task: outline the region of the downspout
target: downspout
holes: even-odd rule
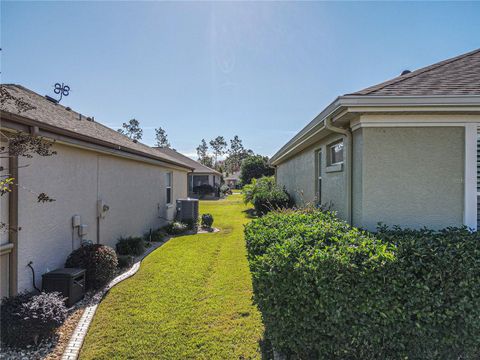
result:
[[[352,226],[352,180],[353,158],[353,148],[352,133],[350,129],[345,129],[333,126],[330,118],[326,118],[325,123],[325,128],[335,133],[341,134],[345,136],[346,144],[346,152],[347,156],[346,161],[346,190],[345,188],[346,196],[346,212],[347,222]]]

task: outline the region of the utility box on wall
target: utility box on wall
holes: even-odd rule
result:
[[[178,199],[176,203],[176,220],[183,222],[192,222],[195,224],[197,223],[199,215],[199,203],[198,199],[186,198],[184,199]]]

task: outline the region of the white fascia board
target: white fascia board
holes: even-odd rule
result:
[[[331,103],[319,114],[309,123],[290,140],[278,151],[274,154],[270,160],[271,165],[275,165],[281,162],[280,160],[284,158],[288,155],[293,152],[303,143],[324,128],[324,121],[327,116],[330,116],[337,110],[341,107],[340,102],[339,103],[340,98],[337,98]]]
[[[347,95],[339,98],[344,105],[357,106],[413,106],[417,105],[420,106],[449,106],[453,105],[457,106],[462,105],[469,105],[480,106],[480,95],[452,96],[448,95],[428,96],[379,96],[365,95],[361,96],[355,95]]]
[[[273,165],[277,165],[290,156],[294,155],[304,142],[312,137],[312,132],[318,133],[318,125],[335,113],[344,112],[341,114],[375,111],[389,112],[394,108],[402,107],[404,111],[457,111],[480,112],[480,95],[456,96],[446,96],[442,95],[436,96],[384,96],[352,95],[346,95],[337,98],[331,103],[273,156],[269,162]],[[339,117],[334,120],[338,121]]]

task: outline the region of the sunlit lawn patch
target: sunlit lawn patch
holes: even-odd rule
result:
[[[201,202],[201,213],[211,213],[220,232],[178,237],[173,239],[147,257],[136,275],[113,288],[100,305],[88,334],[81,353],[81,359],[146,359],[150,358],[173,359],[249,359],[260,358],[259,342],[263,333],[263,327],[259,313],[251,300],[252,295],[251,278],[246,257],[243,226],[248,220],[243,212],[246,208],[239,195],[233,195],[224,200]]]

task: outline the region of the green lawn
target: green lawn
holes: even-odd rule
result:
[[[215,219],[214,226],[221,228],[219,233],[193,235],[174,238],[148,256],[143,262],[139,271],[136,275],[113,288],[99,306],[81,352],[81,359],[261,359],[260,342],[264,328],[258,311],[251,301],[252,291],[243,233],[243,225],[248,221],[240,195],[235,194],[225,200],[200,202],[200,213],[212,213]]]

